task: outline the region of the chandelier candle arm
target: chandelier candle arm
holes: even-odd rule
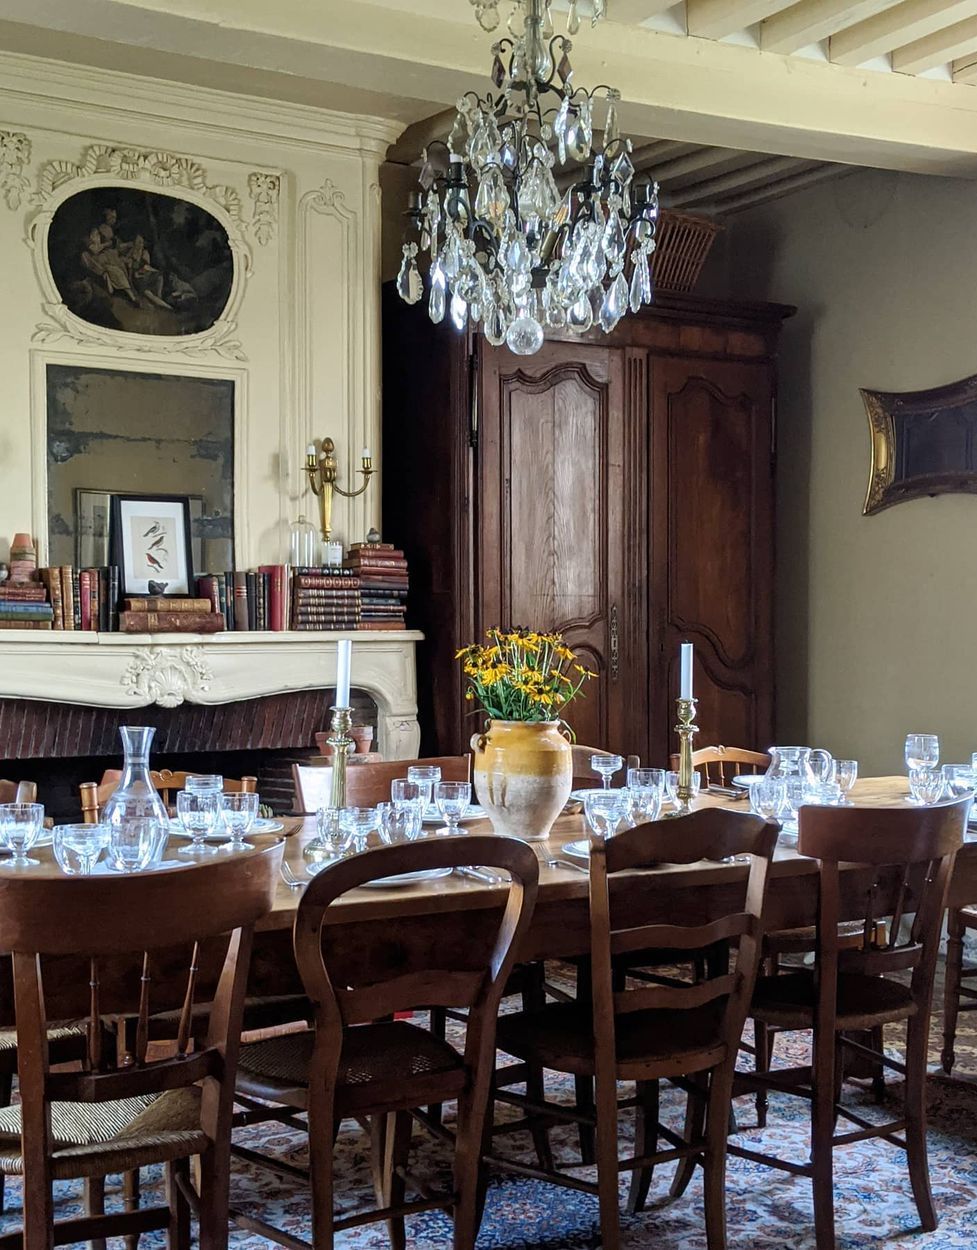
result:
[[[363,478],[362,484],[356,489],[346,490],[338,485],[338,468],[335,452],[335,444],[331,438],[323,438],[317,455],[315,443],[308,443],[304,468],[312,491],[319,501],[320,533],[323,542],[328,542],[332,533],[332,502],[334,494],[351,499],[362,495],[369,485],[371,478],[376,471],[369,448],[364,447],[361,454],[361,466],[359,471]]]
[[[542,346],[545,328],[588,332],[594,324],[609,334],[629,309],[634,313],[654,299],[650,266],[658,220],[658,184],[635,180],[631,140],[620,136],[617,118],[618,91],[604,84],[590,90],[574,86],[570,38],[554,35],[550,0],[516,0],[508,24],[509,34],[493,45],[492,92],[463,95],[447,141],[433,143],[425,150],[419,190],[410,196],[398,292],[407,303],[419,303],[425,291],[417,261],[422,252],[430,255],[428,313],[436,324],[448,316],[459,331],[479,322],[488,343],[530,356]],[[480,24],[488,31],[499,25],[498,0],[471,0]],[[566,28],[573,35],[579,25],[576,0],[571,0]],[[553,171],[557,164],[572,184],[561,193]],[[600,137],[595,127],[595,103],[606,105]],[[606,14],[606,2],[594,0],[594,24]]]

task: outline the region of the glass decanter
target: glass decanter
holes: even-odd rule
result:
[[[155,728],[147,726],[122,726],[120,730],[125,755],[123,773],[118,786],[105,805],[99,823],[110,825],[125,825],[131,820],[151,818],[159,821],[164,829],[168,826],[168,812],[151,778],[149,756]]]

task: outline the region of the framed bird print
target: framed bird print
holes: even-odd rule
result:
[[[194,579],[191,540],[191,519],[189,496],[120,494],[111,496],[110,545],[113,563],[119,566],[121,596],[185,596],[192,594]]]

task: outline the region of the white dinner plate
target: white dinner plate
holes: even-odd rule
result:
[[[445,818],[441,815],[436,806],[429,806],[423,817],[423,824],[445,826],[446,824]],[[477,804],[470,804],[460,823],[464,823],[488,817],[484,808]]]
[[[744,789],[748,789],[753,785],[760,781],[766,774],[741,774],[732,777],[732,785]]]
[[[246,836],[254,834],[268,834],[281,831],[285,828],[283,823],[274,819],[258,818],[254,822]],[[171,819],[169,827],[171,836],[182,838],[190,838],[178,819]],[[208,836],[208,840],[230,840],[230,834],[225,830],[219,830]]]
[[[597,792],[603,792],[605,788],[601,786],[595,786],[593,787],[575,789],[571,791],[570,800],[581,803],[585,802],[587,795]],[[608,793],[619,792],[626,790],[626,786],[610,787]]]
[[[445,877],[451,873],[452,869],[443,867],[441,868],[420,870],[377,879],[362,883],[361,888],[396,888]]]
[[[569,842],[563,845],[561,849],[564,854],[574,859],[589,862],[589,858],[590,844],[589,839],[585,838]]]

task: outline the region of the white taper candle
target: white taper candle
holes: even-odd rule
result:
[[[337,658],[336,707],[350,707],[351,640],[343,638],[338,642]]]
[[[680,699],[691,700],[693,696],[692,670],[693,656],[693,645],[689,643],[682,643],[680,647]]]

